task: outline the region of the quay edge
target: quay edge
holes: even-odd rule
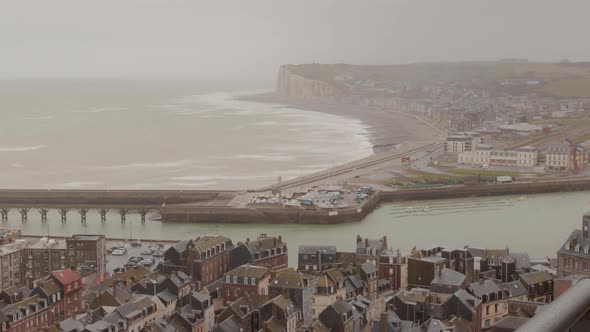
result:
[[[163,223],[207,223],[240,224],[336,224],[360,222],[381,203],[390,202],[475,197],[535,194],[561,192],[569,192],[590,190],[590,178],[560,180],[523,182],[518,182],[506,184],[495,184],[443,187],[423,189],[406,189],[394,191],[379,192],[372,196],[360,208],[339,209],[337,215],[331,210],[312,210],[273,208],[235,208],[223,206],[215,207],[168,206],[161,210]]]

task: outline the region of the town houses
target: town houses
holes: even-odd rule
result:
[[[547,306],[570,292],[590,274],[584,267],[586,250],[590,243],[590,216],[582,216],[582,230],[574,230],[557,252],[558,259],[542,262],[506,248],[445,247],[413,248],[405,253],[386,235],[374,238],[358,236],[349,240],[354,250],[341,252],[337,246],[307,244],[299,247],[297,268],[289,267],[283,255],[289,251],[281,235],[262,235],[253,241],[235,242],[225,236],[205,236],[176,242],[167,249],[162,262],[154,266],[129,268],[87,285],[76,270],[61,267],[68,264],[67,246],[46,242],[28,244],[14,241],[6,252],[22,252],[21,262],[26,262],[25,256],[43,257],[44,248],[51,247],[57,252],[50,266],[53,271],[32,281],[30,287],[25,283],[8,285],[0,291],[0,315],[3,320],[2,331],[62,331],[66,332],[109,331],[141,332],[162,331],[288,331],[297,332],[336,331],[353,332],[376,331],[417,332],[433,328],[437,331],[505,331],[508,326],[513,326],[512,331],[531,320]],[[270,254],[264,258],[255,255],[264,251]]]

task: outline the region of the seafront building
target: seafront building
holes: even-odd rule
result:
[[[452,153],[456,154],[468,151],[474,151],[478,145],[483,143],[482,138],[480,134],[476,132],[455,132],[448,135],[444,143],[444,153]]]
[[[458,160],[459,164],[487,166],[513,167],[524,168],[532,168],[538,165],[538,152],[535,147],[527,146],[518,148],[511,150],[507,150],[495,149],[492,145],[480,144],[473,150],[459,153]]]

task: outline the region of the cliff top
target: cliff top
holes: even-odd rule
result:
[[[369,80],[378,82],[411,81],[472,81],[483,82],[507,80],[520,80],[539,81],[544,84],[535,87],[538,92],[559,97],[590,97],[590,63],[542,63],[520,62],[499,62],[418,63],[414,64],[388,65],[360,65],[338,64],[313,64],[285,65],[281,67],[290,71],[291,73],[311,79],[327,82],[336,85],[340,82]]]

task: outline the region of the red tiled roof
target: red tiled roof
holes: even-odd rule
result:
[[[80,281],[80,277],[77,273],[70,269],[66,269],[61,271],[57,271],[52,274],[53,276],[62,286],[68,284],[72,283],[75,281]]]

